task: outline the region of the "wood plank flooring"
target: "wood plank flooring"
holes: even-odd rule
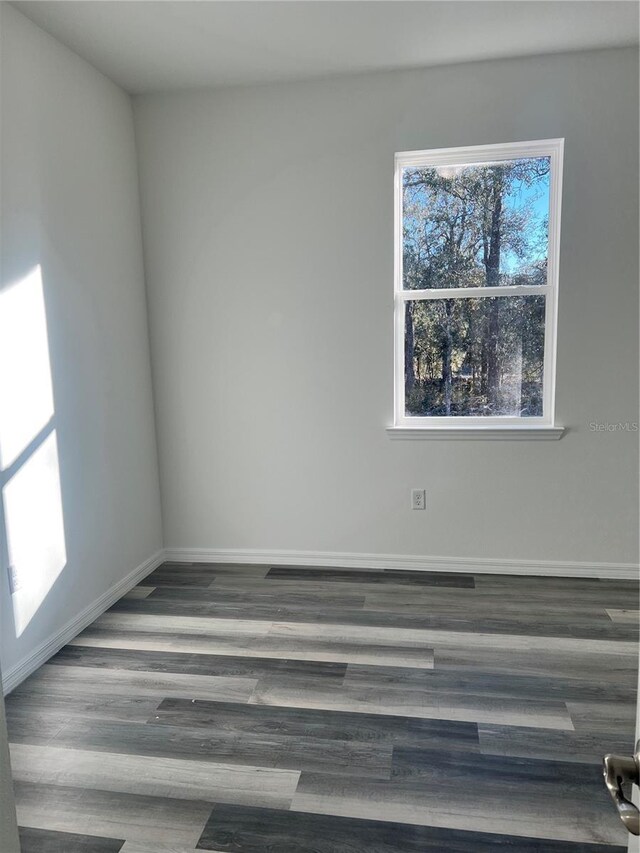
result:
[[[627,839],[602,782],[601,759],[605,751],[631,752],[634,739],[638,643],[638,586],[633,582],[426,572],[165,563],[21,685],[7,698],[7,714],[23,853],[192,853],[196,850],[249,853],[624,853]]]

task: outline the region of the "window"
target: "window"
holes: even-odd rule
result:
[[[554,426],[555,351],[561,183],[563,140],[544,141],[402,153],[396,155],[395,318],[395,428],[408,429],[518,429],[529,426],[540,430]]]

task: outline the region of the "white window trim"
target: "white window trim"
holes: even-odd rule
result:
[[[564,138],[512,143],[405,152],[395,154],[394,201],[394,424],[386,430],[391,438],[480,438],[559,439],[566,430],[555,423],[555,397],[558,282],[562,178]],[[549,195],[549,229],[547,285],[535,286],[408,291],[403,290],[402,194],[402,169],[410,166],[464,165],[543,156],[549,156],[551,168]],[[543,416],[535,418],[499,417],[409,417],[405,415],[404,362],[404,303],[413,299],[445,298],[449,296],[472,296],[477,298],[510,295],[542,295],[546,297],[544,362],[543,367]]]

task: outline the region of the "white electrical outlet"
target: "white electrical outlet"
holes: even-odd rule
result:
[[[424,510],[426,505],[425,490],[423,489],[412,489],[411,494],[411,508],[414,510]]]

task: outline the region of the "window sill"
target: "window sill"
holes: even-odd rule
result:
[[[553,426],[538,426],[522,427],[518,426],[486,427],[480,426],[450,427],[390,427],[385,430],[390,439],[399,440],[558,440],[566,433],[566,428]]]

